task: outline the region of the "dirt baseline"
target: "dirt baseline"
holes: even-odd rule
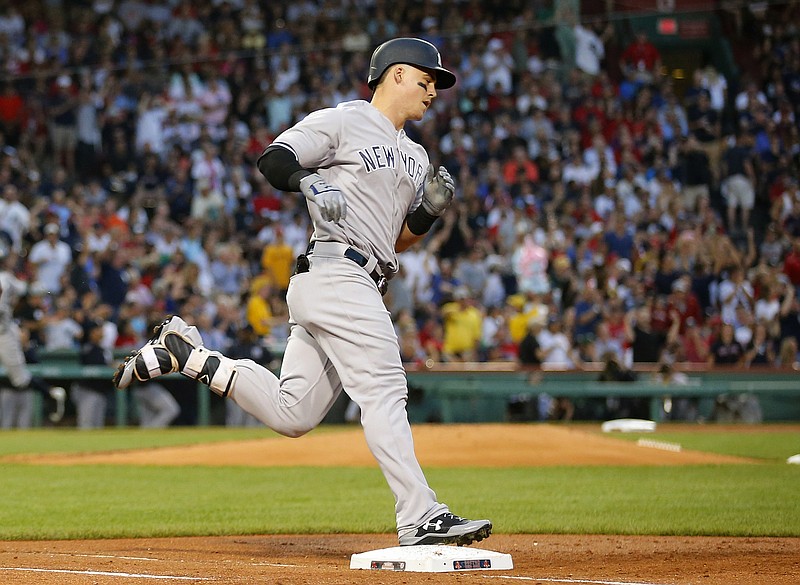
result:
[[[32,542],[0,542],[0,584],[53,585],[132,585],[153,583],[321,585],[404,584],[502,583],[628,585],[797,585],[800,572],[800,538],[734,538],[574,535],[494,535],[478,547],[512,554],[514,570],[434,574],[349,570],[352,553],[397,546],[395,535],[380,535],[281,535]],[[645,447],[588,428],[541,425],[420,426],[414,429],[417,454],[424,466],[645,465],[676,465],[722,463],[754,463],[745,459],[651,446]],[[5,459],[45,464],[268,465],[375,465],[359,428],[338,432],[318,432],[297,440],[271,436],[260,440],[72,456],[28,456]]]
[[[422,465],[426,467],[493,467],[571,465],[677,465],[751,462],[742,458],[682,450],[677,452],[655,446],[645,447],[588,429],[553,425],[514,425],[489,424],[485,425],[421,425],[414,428],[415,450]],[[276,466],[374,466],[375,462],[368,449],[361,429],[355,427],[346,431],[313,433],[296,440],[276,436],[255,440],[105,453],[93,453],[74,456],[54,455],[22,456],[6,459],[46,464],[205,465]]]

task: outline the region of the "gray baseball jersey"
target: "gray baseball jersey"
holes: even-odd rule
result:
[[[8,322],[13,320],[13,309],[20,297],[26,293],[27,289],[27,284],[17,278],[10,272],[3,269],[0,273],[0,326]]]
[[[15,388],[24,388],[31,382],[31,375],[26,365],[24,354],[21,347],[21,340],[19,328],[13,318],[13,309],[19,299],[27,290],[26,283],[18,279],[9,271],[3,270],[0,274],[0,363],[6,368],[9,379]]]
[[[397,272],[395,244],[407,215],[419,206],[422,196],[422,186],[429,159],[425,149],[410,139],[403,130],[397,131],[390,120],[368,102],[357,100],[343,103],[336,107],[314,112],[276,138],[274,144],[291,150],[304,168],[315,169],[330,184],[339,188],[344,194],[347,204],[346,218],[337,223],[323,221],[317,206],[312,203],[308,205],[314,226],[313,240],[346,242],[361,251],[376,257],[385,273]]]

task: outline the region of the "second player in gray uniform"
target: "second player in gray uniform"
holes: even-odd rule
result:
[[[130,356],[114,376],[118,388],[174,371],[207,383],[213,391],[232,400],[277,432],[298,438],[319,425],[343,389],[360,408],[365,438],[395,497],[396,521],[400,545],[471,543],[488,537],[493,526],[489,520],[469,520],[452,514],[430,488],[415,455],[412,434],[406,411],[407,382],[391,317],[382,300],[387,281],[397,270],[397,254],[420,240],[447,209],[455,192],[453,182],[445,167],[433,168],[425,149],[407,136],[403,128],[408,121],[421,120],[437,95],[437,89],[446,89],[455,84],[455,76],[443,67],[437,47],[420,39],[404,38],[387,41],[373,52],[367,84],[375,91],[371,101],[354,101],[314,112],[278,136],[259,161],[259,169],[277,189],[304,193],[314,227],[308,253],[300,256],[287,293],[291,327],[279,378],[251,360],[234,360],[203,347],[199,333],[178,317],[167,318],[148,344]]]
[[[59,422],[64,414],[66,391],[63,387],[49,385],[41,379],[32,375],[27,365],[21,339],[21,331],[13,316],[14,308],[17,302],[28,290],[28,285],[13,274],[12,266],[16,257],[15,253],[3,246],[0,250],[0,363],[5,369],[12,388],[0,388],[0,428],[29,428],[34,420],[34,408],[36,391],[55,400],[56,408],[49,416],[51,422]]]

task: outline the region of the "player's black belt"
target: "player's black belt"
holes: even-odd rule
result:
[[[354,262],[363,268],[368,267],[369,259],[353,247],[347,247],[343,253],[344,257]],[[388,289],[388,281],[377,266],[369,274],[372,279],[375,283],[381,295],[385,295]],[[297,260],[296,273],[308,272],[309,268],[309,263],[306,257],[312,254],[316,242],[311,242],[307,249],[306,254],[299,256]]]

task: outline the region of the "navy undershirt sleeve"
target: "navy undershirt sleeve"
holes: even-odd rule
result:
[[[301,166],[293,153],[289,150],[280,146],[272,145],[266,149],[257,162],[258,169],[274,188],[284,191],[300,191],[299,182],[303,178],[312,172]]]

